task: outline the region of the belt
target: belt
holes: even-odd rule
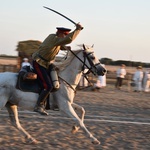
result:
[[[50,62],[44,58],[38,53],[37,56],[41,59],[47,62]]]

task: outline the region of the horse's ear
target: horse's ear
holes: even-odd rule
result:
[[[83,45],[83,49],[86,50],[86,48],[84,44]]]
[[[93,49],[94,45],[94,43],[92,46]]]

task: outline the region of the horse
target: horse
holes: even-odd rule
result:
[[[73,102],[75,95],[76,88],[80,80],[83,71],[86,67],[88,69],[88,73],[92,73],[95,75],[103,75],[106,73],[106,69],[103,67],[93,51],[93,47],[88,47],[84,45],[83,44],[83,48],[79,50],[73,50],[75,51],[70,50],[69,55],[69,57],[61,64],[56,64],[59,69],[59,70],[58,74],[60,82],[60,87],[57,91],[50,93],[49,100],[52,101],[48,104],[51,105],[52,102],[57,102],[57,104],[61,113],[64,113],[70,117],[74,120],[76,124],[73,126],[71,131],[72,133],[76,133],[79,129],[80,128],[86,133],[87,137],[89,137],[92,143],[96,145],[100,144],[100,141],[90,133],[90,132],[86,127],[84,123],[84,116],[85,112],[84,108]],[[38,143],[38,141],[34,138],[21,126],[18,115],[18,108],[23,108],[30,111],[33,111],[37,101],[39,95],[38,93],[30,92],[25,92],[20,90],[16,88],[16,84],[18,76],[18,73],[8,72],[4,72],[0,73],[0,109],[6,107],[9,114],[9,117],[12,125],[21,132],[25,139],[27,143]],[[78,111],[80,114],[79,116],[77,113]]]

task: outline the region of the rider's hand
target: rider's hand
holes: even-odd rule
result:
[[[81,26],[78,22],[76,25],[76,29],[78,30],[82,30],[83,29],[82,24]]]

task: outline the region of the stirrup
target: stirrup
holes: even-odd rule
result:
[[[54,105],[53,108],[54,111],[59,111],[59,109],[58,105]]]
[[[44,108],[37,106],[39,107],[35,107],[34,110],[36,112],[40,113],[42,115],[49,115],[44,109]]]

